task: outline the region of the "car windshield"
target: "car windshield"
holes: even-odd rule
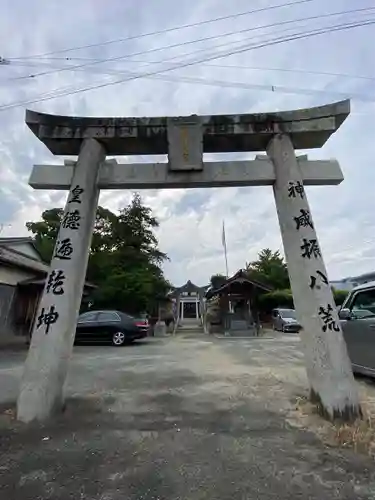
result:
[[[286,318],[296,319],[296,317],[295,310],[287,309],[283,309],[279,311],[281,312],[280,313],[281,317]]]

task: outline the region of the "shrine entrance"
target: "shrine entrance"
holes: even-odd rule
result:
[[[54,155],[78,156],[78,161],[67,161],[62,165],[35,165],[29,183],[34,189],[68,190],[69,194],[42,298],[38,310],[20,389],[17,410],[18,419],[27,422],[35,419],[44,420],[55,410],[63,406],[63,392],[82,293],[99,194],[101,189],[156,189],[239,186],[270,186],[273,190],[297,316],[302,327],[301,336],[311,394],[321,411],[330,417],[353,418],[361,414],[358,396],[348,356],[304,186],[339,184],[344,178],[336,160],[310,160],[305,156],[296,156],[295,151],[321,147],[349,115],[351,103],[347,100],[325,106],[284,112],[255,114],[173,117],[122,118],[94,118],[57,116],[26,111],[26,124]],[[264,152],[268,153],[246,161],[203,161],[203,153]],[[113,159],[106,161],[106,156],[137,155],[164,155],[168,155],[167,163],[118,163]],[[54,292],[57,281],[62,292],[58,294]]]
[[[180,287],[176,287],[169,295],[169,297],[176,301],[176,314],[175,321],[179,327],[187,324],[191,325],[192,324],[202,325],[202,314],[204,307],[204,297],[206,292],[210,285],[200,287],[194,284],[189,280],[185,284]]]
[[[184,318],[189,319],[193,319],[191,318],[198,319],[199,317],[199,305],[197,301],[196,300],[192,301],[188,300],[190,301],[183,301],[181,304],[181,319],[183,320]]]

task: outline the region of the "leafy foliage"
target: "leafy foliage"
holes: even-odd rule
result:
[[[290,289],[286,289],[284,290],[276,290],[259,296],[258,300],[260,310],[264,313],[270,313],[274,308],[281,307],[290,308],[294,308],[293,296]],[[333,293],[336,306],[342,305],[349,292],[344,290],[337,290],[333,289]]]
[[[294,308],[293,297],[292,293],[290,289],[286,289],[284,290],[277,290],[263,294],[258,297],[258,301],[259,309],[261,312],[269,314],[273,309],[279,307],[290,308]]]
[[[226,277],[224,275],[220,274],[216,274],[212,276],[211,275],[210,281],[212,288],[215,289],[219,288],[223,285],[224,285],[226,281]]]
[[[342,305],[347,296],[349,292],[346,290],[342,290],[334,289],[333,287],[333,293],[336,306],[338,306]]]
[[[258,255],[258,259],[246,265],[246,271],[249,277],[269,285],[278,290],[282,290],[290,288],[290,285],[287,266],[279,251],[272,252],[272,249],[267,248],[260,251]]]
[[[154,311],[157,306],[157,301],[169,291],[170,285],[164,276],[161,266],[168,256],[158,249],[158,241],[153,231],[160,225],[152,213],[151,208],[144,206],[139,195],[135,193],[131,203],[117,215],[109,210],[98,206],[95,223],[86,278],[98,286],[92,298],[94,308],[109,308],[122,310],[131,313],[137,313],[144,310]],[[35,236],[36,245],[44,260],[48,261],[51,259],[63,212],[60,207],[43,212],[41,221],[35,222],[27,222],[26,226]]]
[[[278,251],[273,252],[268,247],[259,252],[257,260],[246,265],[246,271],[249,277],[270,285],[274,288],[274,291],[260,295],[257,299],[257,305],[262,313],[269,313],[276,307],[294,308],[293,297],[290,287],[288,272],[286,264]],[[337,306],[342,305],[349,291],[341,290],[337,290],[332,287],[335,302]]]
[[[54,209],[47,210],[42,213],[42,220],[37,222],[27,222],[26,225],[27,229],[35,235],[35,242],[39,252],[41,255],[44,261],[49,262],[52,256],[55,242],[63,214],[63,208],[52,208]]]

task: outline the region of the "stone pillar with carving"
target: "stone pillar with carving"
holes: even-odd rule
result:
[[[96,139],[85,139],[82,144],[77,163],[75,167],[72,183],[63,215],[43,293],[35,319],[30,346],[23,373],[17,407],[17,416],[20,421],[45,420],[55,411],[61,410],[64,398],[63,389],[74,341],[76,325],[84,284],[93,228],[95,220],[99,194],[97,179],[100,165],[105,159],[105,149]]]
[[[275,136],[268,145],[267,152],[273,163],[275,171],[274,195],[297,317],[303,327],[301,335],[312,399],[317,402],[321,412],[330,418],[342,417],[348,421],[362,415],[356,387],[334,300],[309,206],[300,168],[296,158],[292,142],[288,135],[281,134]]]

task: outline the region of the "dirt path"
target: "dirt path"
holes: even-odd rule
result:
[[[176,499],[280,499],[375,499],[374,462],[368,457],[356,454],[351,450],[342,450],[326,447],[316,436],[293,423],[295,397],[306,387],[302,356],[295,339],[265,340],[226,340],[178,337],[171,339],[158,339],[129,348],[89,347],[76,349],[67,386],[69,396],[66,413],[47,425],[22,426],[12,421],[11,401],[3,403],[0,425],[1,446],[0,473],[0,497],[14,500],[41,499],[123,500]],[[20,365],[15,363],[0,375],[14,385],[14,378],[18,376]],[[7,397],[14,390],[7,388]]]

